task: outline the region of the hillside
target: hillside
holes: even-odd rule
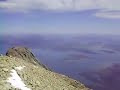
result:
[[[52,70],[46,69],[46,66],[41,65],[36,62],[30,62],[29,60],[25,60],[28,58],[23,59],[19,57],[20,58],[16,57],[18,56],[14,57],[9,54],[8,56],[0,56],[0,90],[90,90],[84,86],[84,85],[77,81],[67,77],[67,76],[56,73],[51,71]],[[29,53],[29,50],[28,51]]]

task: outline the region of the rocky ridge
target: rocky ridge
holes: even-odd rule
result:
[[[27,49],[25,48],[16,47],[9,49],[6,54],[8,56],[0,56],[0,90],[91,90],[87,88],[84,85],[79,82],[68,77],[64,75],[63,75],[53,72],[50,70],[45,66],[39,62],[37,60],[33,54]],[[16,84],[20,82],[21,85],[18,85]],[[16,79],[17,75],[19,79]]]
[[[22,59],[31,63],[36,64],[34,65],[39,65],[43,67],[48,70],[51,70],[49,68],[39,62],[39,61],[29,49],[25,47],[12,47],[14,48],[10,48],[6,53],[6,56],[13,57],[21,58]]]

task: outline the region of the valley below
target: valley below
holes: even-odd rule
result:
[[[0,53],[5,54],[9,47],[20,46],[31,48],[37,58],[40,59],[43,64],[47,66],[52,70],[58,73],[60,73],[68,76],[81,82],[87,86],[88,87],[93,89],[94,90],[120,90],[120,84],[119,86],[120,80],[120,36],[108,35],[32,35],[14,36],[7,35],[5,36],[0,36]]]

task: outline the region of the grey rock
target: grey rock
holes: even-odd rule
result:
[[[37,65],[37,64],[43,67],[48,70],[51,70],[44,65],[40,63],[38,59],[36,59],[34,55],[28,48],[24,47],[12,47],[14,48],[10,48],[7,52],[6,55],[10,57],[15,57],[20,58],[36,65]]]
[[[5,72],[6,72],[10,71],[6,68],[1,69]]]
[[[0,64],[0,68],[4,68],[5,66],[6,65]]]

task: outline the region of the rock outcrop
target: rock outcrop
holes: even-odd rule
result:
[[[6,54],[8,56],[0,56],[0,90],[89,90],[91,89],[87,88],[81,83],[68,77],[67,76],[56,73],[47,69],[46,71],[46,69],[43,65],[38,62],[34,55],[26,48],[15,47],[8,50]],[[40,66],[42,65],[42,67]]]
[[[15,57],[20,58],[34,64],[38,64],[48,70],[51,70],[48,68],[44,65],[40,63],[38,59],[36,59],[36,57],[34,55],[28,48],[24,47],[12,47],[14,48],[10,48],[7,52],[6,55],[10,57]]]

